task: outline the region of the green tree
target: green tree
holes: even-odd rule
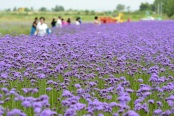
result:
[[[95,11],[93,10],[91,11],[90,12],[91,15],[95,15]]]
[[[157,13],[160,7],[161,8],[163,13],[167,14],[169,17],[173,16],[174,14],[174,0],[155,0],[153,4],[155,7]]]
[[[25,8],[25,12],[30,12],[31,10],[29,8]]]
[[[47,8],[43,7],[42,6],[39,10],[39,11],[44,12],[48,11]]]
[[[90,11],[89,10],[85,10],[85,14],[88,15]]]
[[[163,4],[168,0],[155,0],[153,4],[156,5],[163,3]]]
[[[56,5],[55,8],[52,8],[52,11],[58,12],[63,11],[65,10],[63,6],[60,6]]]
[[[6,12],[11,12],[11,11],[10,7],[9,9],[5,9]]]
[[[166,14],[170,17],[174,15],[174,0],[166,0],[166,2],[164,4],[164,10]]]
[[[14,7],[13,11],[17,11],[17,9],[18,8]]]
[[[140,7],[140,11],[144,11],[148,10],[152,11],[152,5],[146,2],[147,3],[141,3]]]
[[[119,12],[126,10],[125,9],[125,5],[119,4],[116,6],[116,10]]]
[[[153,4],[155,10],[153,11],[159,12],[160,8],[161,10],[161,4],[163,8],[162,8],[162,12],[165,12],[165,8],[163,7],[167,6],[165,5],[167,0],[155,0]]]
[[[151,4],[151,9],[154,13],[156,10],[156,6],[153,4]]]

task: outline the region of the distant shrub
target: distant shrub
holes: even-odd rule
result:
[[[174,15],[173,16],[172,14],[171,19],[174,19]]]

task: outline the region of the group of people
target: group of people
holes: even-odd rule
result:
[[[50,29],[48,27],[46,23],[45,25],[45,18],[44,17],[40,17],[40,20],[36,17],[32,25],[32,26],[30,34],[31,35],[45,36],[45,35],[50,33]]]
[[[30,34],[31,35],[44,36],[51,33],[51,30],[50,30],[45,22],[45,18],[44,17],[40,17],[40,19],[37,18],[37,16],[34,20],[34,22],[33,22]],[[53,19],[51,23],[52,28],[57,27],[61,27],[66,25],[70,25],[71,24],[71,20],[69,17],[66,22],[60,15],[58,18],[59,19],[53,18]],[[81,25],[82,23],[82,21],[80,17],[77,17],[76,20],[75,24],[77,25]],[[99,22],[97,15],[94,19],[94,24],[100,25],[98,24],[100,24],[100,20]]]
[[[55,19],[54,17],[51,23],[51,26],[54,27],[61,27],[65,25],[70,25],[71,23],[71,19],[69,17],[66,22],[60,15],[56,21],[56,17]]]
[[[66,22],[60,15],[58,18],[58,19],[57,21],[54,17],[51,24],[53,28],[54,27],[61,27],[65,25],[70,25],[71,24],[71,20],[69,17]],[[76,19],[76,23],[74,24],[78,25],[82,24],[82,21],[80,17],[77,17]]]

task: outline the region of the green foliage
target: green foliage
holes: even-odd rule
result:
[[[88,15],[90,11],[89,10],[85,10],[85,14]]]
[[[174,15],[169,18],[174,19]]]
[[[119,12],[121,12],[125,10],[125,5],[119,4],[116,6],[116,10]]]
[[[65,10],[63,6],[60,6],[56,5],[55,8],[52,8],[52,11],[59,12],[60,11],[64,11]]]
[[[28,12],[32,10],[28,8],[25,8],[25,12]]]
[[[156,8],[157,11],[158,7],[161,7],[162,4],[162,12],[166,14],[170,17],[172,17],[174,14],[174,0],[155,0],[153,4]]]
[[[140,8],[139,10],[142,11],[153,11],[154,12],[155,11],[159,13],[164,13],[168,15],[166,16],[172,17],[174,14],[174,0],[155,0],[153,4],[145,3],[141,3]]]
[[[166,0],[165,5],[164,3],[165,7],[164,6],[165,9],[165,13],[170,17],[174,15],[174,0]]]
[[[11,11],[10,7],[9,9],[5,9],[5,12],[11,12]]]
[[[82,12],[77,12],[77,15],[80,15],[81,13]]]
[[[66,11],[73,11],[73,9],[69,9]]]
[[[147,3],[141,3],[140,7],[140,11],[148,11],[146,10],[151,11],[155,10],[154,5],[152,4],[150,4],[146,2]]]
[[[93,10],[91,11],[90,12],[91,15],[95,15],[95,11]]]
[[[17,11],[17,9],[18,8],[14,7],[13,11]]]
[[[106,11],[105,14],[107,15],[111,15],[113,13],[110,11]]]
[[[44,12],[48,11],[46,7],[41,7],[39,10],[40,12]]]

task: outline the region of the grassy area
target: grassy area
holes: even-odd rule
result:
[[[41,12],[37,13],[38,12],[34,13],[30,14],[31,13],[22,13],[14,12],[10,13],[2,12],[0,14],[0,31],[1,35],[10,34],[18,33],[19,34],[29,34],[30,30],[33,20],[35,17],[39,17],[44,16],[46,18],[46,22],[50,27],[50,24],[52,20],[53,17],[57,18],[58,16],[62,16],[65,20],[69,18],[71,18],[74,23],[76,18],[76,17],[81,16],[83,22],[89,22],[93,20],[93,17],[96,15],[87,15],[81,14],[83,15],[71,13],[53,13],[49,12],[45,13]]]
[[[111,16],[117,13],[106,13],[108,12],[95,13],[91,14],[91,13],[86,14],[85,12],[80,12],[76,11],[78,12],[32,12],[26,13],[28,12],[20,12],[22,13],[16,12],[0,12],[0,37],[1,35],[10,34],[12,35],[17,34],[29,34],[32,22],[35,17],[39,17],[43,16],[46,18],[46,22],[50,27],[50,22],[51,22],[53,17],[58,18],[56,17],[61,16],[66,20],[67,18],[71,18],[73,23],[74,22],[75,22],[76,17],[80,16],[83,22],[92,22],[95,15],[96,16]],[[130,16],[131,20],[137,21],[141,18],[145,17],[144,13],[140,12],[135,12],[137,13],[124,13],[124,20],[126,21]],[[156,15],[151,15],[156,18],[158,16]],[[163,17],[163,19],[166,19],[166,17]]]

